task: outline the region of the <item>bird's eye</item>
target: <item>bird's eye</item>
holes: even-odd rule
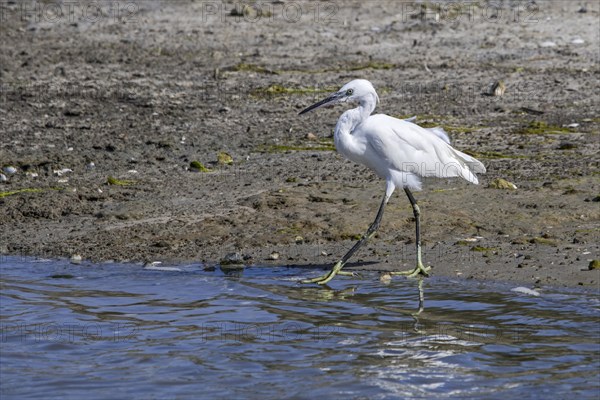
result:
[[[346,95],[349,96],[353,94],[353,89],[349,89],[346,91]]]

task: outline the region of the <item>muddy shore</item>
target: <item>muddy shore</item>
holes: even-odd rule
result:
[[[403,118],[416,115],[419,125],[444,127],[456,148],[478,157],[488,168],[477,186],[458,180],[425,180],[424,190],[415,194],[421,207],[424,260],[438,276],[509,281],[527,285],[600,286],[600,270],[588,270],[591,261],[599,259],[600,184],[599,175],[600,128],[599,7],[594,1],[583,7],[575,2],[503,2],[501,8],[481,3],[435,3],[426,8],[412,2],[263,2],[245,8],[234,2],[188,1],[74,2],[70,6],[54,2],[2,2],[1,48],[0,161],[4,178],[0,185],[0,254],[71,258],[74,254],[93,261],[195,262],[216,265],[230,253],[238,253],[248,265],[293,265],[307,270],[329,266],[347,251],[375,217],[385,184],[367,169],[336,154],[331,133],[343,107],[324,109],[300,118],[297,112],[354,78],[370,79],[382,99],[376,111]],[[402,192],[391,199],[378,234],[353,259],[347,269],[395,270],[412,268],[414,264],[414,223],[409,203]],[[491,183],[502,177],[518,189],[495,189]],[[506,88],[502,96],[491,95],[490,87],[500,80]]]

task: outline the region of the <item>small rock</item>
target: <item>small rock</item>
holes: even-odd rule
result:
[[[577,38],[573,39],[571,43],[574,44],[583,44],[586,42],[582,39],[580,38]]]
[[[317,140],[317,136],[314,134],[309,132],[308,134],[307,132],[306,139],[311,141],[315,141]]]
[[[94,162],[91,162],[87,164],[86,167],[89,170],[95,169],[96,166]]]
[[[67,173],[73,172],[72,169],[66,168],[65,168],[58,170],[54,170],[53,173],[57,176],[61,176]]]
[[[323,251],[319,254],[321,254],[321,256],[326,256],[329,254],[325,251]]]
[[[600,269],[600,260],[596,259],[591,261],[590,262],[588,266],[588,270],[593,270]]]
[[[540,42],[540,47],[545,47],[543,48],[550,47],[555,47],[556,45],[556,43],[551,41],[545,41],[541,43]]]
[[[5,173],[11,175],[16,173],[17,171],[17,169],[15,167],[11,166],[6,166],[8,167],[4,167],[3,170]]]
[[[5,176],[7,175],[1,174],[0,174],[0,182],[4,182],[8,180],[9,179]]]
[[[280,256],[280,254],[279,253],[274,251],[270,254],[268,259],[271,260],[278,260]]]
[[[506,86],[502,80],[499,80],[494,83],[491,88],[490,93],[493,96],[498,96],[498,97],[503,95],[506,89]]]
[[[81,264],[82,260],[82,256],[78,254],[75,254],[71,256],[70,261],[73,264]]]
[[[244,264],[243,263],[243,257],[240,253],[236,252],[232,252],[234,253],[229,253],[227,254],[221,259],[220,264],[221,266],[238,265]]]
[[[488,188],[499,189],[503,189],[514,190],[518,189],[516,185],[504,179],[500,178],[494,180],[488,184]]]
[[[295,243],[297,244],[301,244],[305,241],[304,240],[302,236],[296,236],[295,239]]]
[[[392,278],[391,274],[387,273],[383,273],[380,277],[380,282],[384,284],[390,284]]]
[[[558,147],[559,150],[567,150],[574,149],[578,147],[576,144],[569,142],[562,142]]]
[[[30,177],[31,178],[36,178],[40,175],[38,173],[32,172],[26,172],[26,176]]]
[[[68,109],[64,111],[63,114],[64,115],[68,117],[76,117],[81,115],[81,111],[77,109]]]
[[[566,127],[571,128],[576,128],[580,126],[580,124],[578,123],[573,123],[566,125]]]

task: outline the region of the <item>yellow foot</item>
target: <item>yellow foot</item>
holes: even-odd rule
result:
[[[429,272],[431,269],[431,267],[425,267],[421,264],[419,264],[413,270],[396,272],[390,272],[391,275],[403,275],[412,278],[422,275],[426,277],[429,276]]]
[[[356,276],[356,274],[352,272],[341,271],[342,266],[341,262],[337,262],[334,266],[331,271],[321,276],[315,278],[303,280],[300,282],[305,284],[316,283],[322,285],[327,283],[337,275],[350,276]]]

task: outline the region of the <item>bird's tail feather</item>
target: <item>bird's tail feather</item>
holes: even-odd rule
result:
[[[477,173],[486,173],[486,169],[484,165],[478,160],[471,156],[459,151],[455,149],[454,149],[457,154],[467,165],[472,172]]]

